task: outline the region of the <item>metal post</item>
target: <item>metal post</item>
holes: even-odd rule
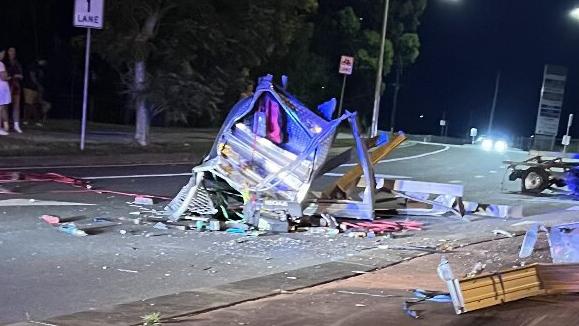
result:
[[[569,136],[571,125],[572,127],[573,119],[574,115],[573,114],[569,114],[569,115],[568,121],[567,128],[565,136]],[[563,149],[563,153],[566,153],[568,145],[564,145]]]
[[[85,146],[85,142],[87,111],[88,94],[89,76],[90,55],[91,47],[91,28],[87,28],[86,42],[85,61],[84,81],[83,96],[82,116],[81,125],[81,133],[80,150],[83,151]]]
[[[382,30],[382,34],[380,52],[378,65],[378,69],[376,77],[376,81],[374,99],[372,122],[370,133],[370,137],[375,137],[378,133],[378,125],[380,102],[380,96],[382,84],[383,65],[384,57],[384,51],[386,36],[388,16],[389,4],[389,0],[385,0],[384,16]]]
[[[492,133],[493,123],[496,106],[498,95],[500,83],[501,76],[501,72],[499,71],[496,76],[495,89],[492,105],[489,119],[489,123],[487,133],[487,137],[490,137],[491,133]]]
[[[340,117],[342,113],[343,103],[344,96],[346,84],[347,78],[347,74],[344,74],[343,81],[340,98],[337,117]]]

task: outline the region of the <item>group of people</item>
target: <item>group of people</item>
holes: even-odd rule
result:
[[[44,61],[38,61],[25,72],[16,55],[16,49],[13,47],[5,49],[0,47],[0,136],[4,136],[9,135],[10,131],[18,133],[22,133],[21,124],[21,112],[23,108],[26,122],[31,121],[40,127],[45,118],[46,106],[50,104],[43,99],[44,88],[40,82],[41,76],[41,70],[38,68],[43,65]],[[23,99],[25,105],[21,105]]]

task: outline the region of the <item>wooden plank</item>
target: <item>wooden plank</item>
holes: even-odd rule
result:
[[[355,186],[358,180],[363,174],[363,170],[359,163],[350,169],[350,170],[337,180],[335,184],[334,184],[325,191],[324,190],[324,194],[331,194],[336,190],[340,190],[341,192],[346,194],[352,186]],[[403,142],[408,138],[404,135],[398,135],[393,139],[389,142],[377,148],[370,153],[370,164],[375,165],[379,161],[389,154],[394,150]]]
[[[530,297],[555,293],[570,293],[579,292],[579,264],[534,264],[528,266],[502,272],[458,280],[460,291],[460,295],[462,299],[460,303],[462,309],[457,309],[457,313],[463,313]]]

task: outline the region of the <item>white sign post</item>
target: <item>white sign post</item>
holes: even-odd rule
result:
[[[343,76],[343,82],[340,99],[338,111],[338,118],[341,114],[343,105],[343,101],[346,84],[347,76],[352,74],[353,70],[354,58],[349,56],[341,56],[339,69],[339,73],[344,75]]]
[[[478,129],[476,128],[471,128],[470,131],[470,135],[472,138],[472,144],[476,143],[475,142],[475,139],[478,133]]]
[[[86,37],[85,64],[84,79],[82,117],[81,124],[81,134],[80,147],[81,151],[84,150],[86,129],[88,94],[90,58],[91,38],[91,29],[95,28],[98,29],[103,29],[104,0],[75,0],[74,10],[73,25],[76,27],[86,28],[87,32]]]

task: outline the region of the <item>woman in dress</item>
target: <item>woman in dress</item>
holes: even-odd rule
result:
[[[9,126],[8,119],[8,106],[11,102],[11,94],[9,84],[10,77],[9,77],[3,62],[5,55],[5,50],[0,47],[0,136],[8,135],[7,127]]]
[[[14,47],[10,47],[7,51],[8,60],[6,62],[6,69],[10,78],[11,78],[9,82],[12,99],[12,116],[14,124],[14,132],[22,133],[20,126],[21,101],[22,93],[22,87],[23,71],[22,67],[18,61],[16,57],[16,50]],[[6,125],[5,127],[7,132]]]

